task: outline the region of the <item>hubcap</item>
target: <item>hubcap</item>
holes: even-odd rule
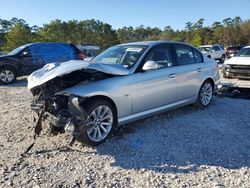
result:
[[[207,84],[204,84],[201,90],[200,96],[201,100],[201,103],[205,106],[209,104],[212,98],[212,92],[213,94],[212,90],[213,91],[212,87],[210,83],[205,83]]]
[[[0,77],[1,81],[3,81],[5,83],[9,83],[13,81],[15,77],[13,72],[11,70],[5,69],[6,70],[2,70],[0,73]]]
[[[111,110],[108,106],[104,105],[101,105],[94,109],[90,115],[90,122],[88,123],[89,127],[87,130],[87,134],[90,139],[95,142],[97,142],[101,141],[106,138],[111,130],[113,123],[113,115]]]

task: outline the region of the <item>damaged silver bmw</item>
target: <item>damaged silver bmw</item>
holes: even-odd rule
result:
[[[219,78],[217,64],[216,62],[202,55],[200,51],[190,45],[183,43],[167,41],[149,41],[145,42],[137,42],[117,45],[106,50],[94,58],[90,63],[79,60],[74,60],[58,64],[54,63],[45,65],[42,69],[37,70],[28,77],[28,86],[34,97],[31,106],[38,116],[35,129],[38,135],[42,127],[43,120],[47,119],[53,127],[61,127],[67,132],[71,133],[73,140],[79,140],[88,145],[97,145],[105,141],[116,126],[143,118],[165,111],[189,104],[195,104],[201,107],[205,107],[209,105],[212,99],[214,89]]]

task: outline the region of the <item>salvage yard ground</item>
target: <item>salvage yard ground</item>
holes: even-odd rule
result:
[[[1,153],[0,162],[1,173],[0,187],[110,187],[210,187],[250,187],[250,101],[245,99],[235,99],[219,96],[215,96],[213,101],[207,109],[198,109],[192,106],[188,106],[133,123],[117,130],[111,139],[96,148],[83,147],[77,142],[73,147],[69,147],[65,134],[50,136],[45,132],[37,138],[34,146],[27,154],[23,154],[33,142],[33,119],[29,104],[32,95],[26,88],[26,78],[21,78],[15,84],[7,86],[0,86],[0,133],[0,149]]]

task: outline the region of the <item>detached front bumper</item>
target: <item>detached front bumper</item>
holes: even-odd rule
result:
[[[44,115],[48,117],[46,117],[49,123],[57,127],[59,127],[64,128],[66,124],[69,120],[71,117],[71,115],[67,112],[68,113],[64,112],[66,113],[59,115],[56,116],[48,112],[44,112],[46,113]]]
[[[31,105],[31,108],[36,112],[38,116],[37,120],[35,124],[35,131],[36,135],[39,135],[42,129],[43,120],[47,120],[53,126],[62,128],[67,132],[71,134],[73,138],[77,138],[83,129],[87,126],[88,126],[88,117],[87,112],[83,108],[81,104],[85,99],[72,95],[73,96],[69,96],[68,104],[68,108],[66,109],[57,109],[57,113],[53,113],[49,112],[45,109],[45,106],[41,104]]]

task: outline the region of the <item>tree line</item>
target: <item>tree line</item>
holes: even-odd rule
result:
[[[204,44],[212,44],[216,43],[225,45],[225,46],[242,44],[243,45],[250,44],[250,20],[243,21],[240,17],[228,18],[221,21],[216,21],[210,26],[204,26],[204,19],[199,19],[196,23],[189,22],[185,23],[185,29],[177,30],[172,29],[171,26],[166,26],[163,30],[156,27],[146,27],[142,25],[138,27],[125,27],[117,29],[118,30],[113,29],[111,25],[98,20],[91,19],[78,21],[76,20],[64,21],[56,19],[47,24],[45,24],[41,27],[35,26],[30,26],[24,19],[13,18],[9,20],[0,19],[0,50],[3,50],[7,52],[12,50],[17,47],[27,43],[38,42],[63,42],[77,44],[92,44],[100,46],[102,50],[107,48],[116,44],[130,42],[146,40],[170,40],[186,42],[198,46]]]

